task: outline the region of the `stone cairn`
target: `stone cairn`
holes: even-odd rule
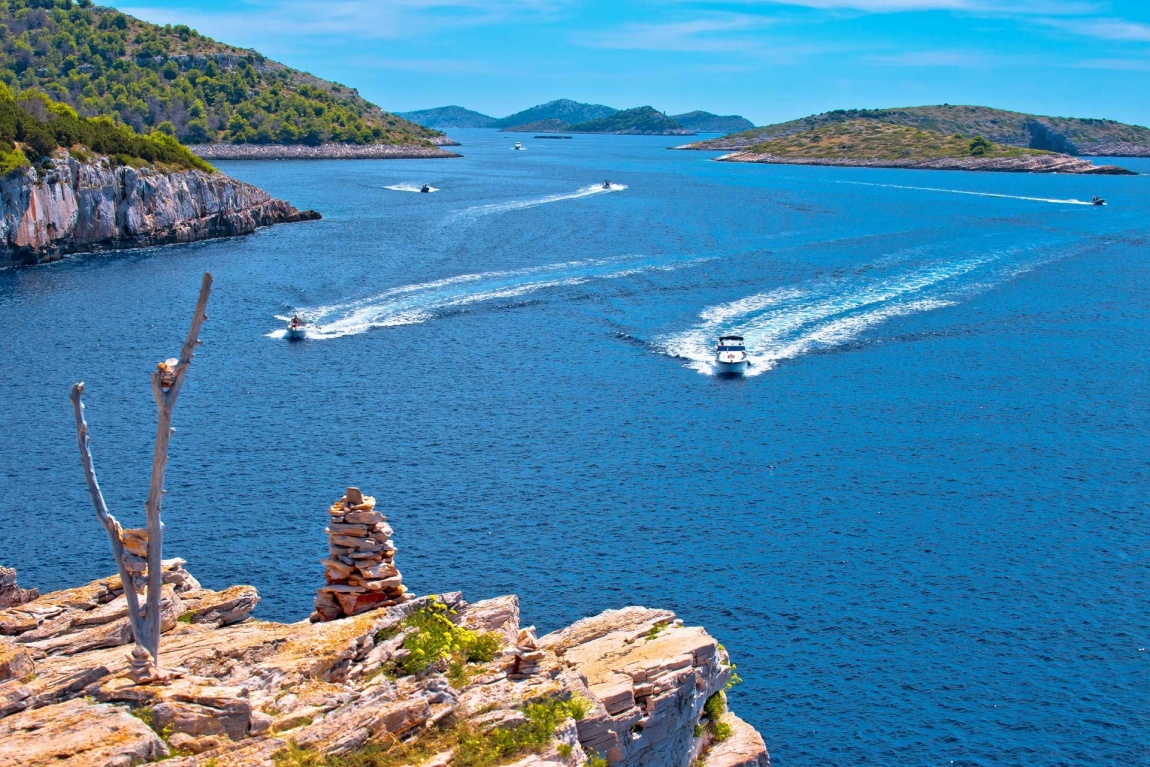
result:
[[[329,542],[329,558],[320,561],[325,567],[326,585],[319,589],[314,601],[315,611],[311,616],[311,622],[328,621],[356,615],[377,608],[391,606],[412,599],[402,584],[402,576],[393,563],[396,548],[390,540],[393,532],[383,515],[375,510],[375,498],[364,496],[358,488],[349,487],[345,495],[328,509],[329,521],[327,531]]]
[[[544,658],[544,652],[538,648],[534,625],[519,630],[515,647],[505,651],[510,657],[510,666],[507,672],[508,679],[521,680],[538,673],[540,661]]]

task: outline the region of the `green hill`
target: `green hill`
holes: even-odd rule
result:
[[[34,165],[43,170],[51,167],[50,155],[60,147],[70,149],[72,154],[83,159],[87,149],[109,157],[113,165],[149,165],[179,169],[214,170],[205,162],[196,156],[172,137],[160,132],[154,132],[146,136],[139,135],[130,128],[106,118],[82,118],[68,105],[52,101],[41,93],[21,94],[18,98],[6,85],[0,84],[0,176]]]
[[[755,124],[745,118],[737,115],[722,116],[699,110],[670,117],[685,128],[695,132],[706,133],[710,132],[726,134],[753,129]]]
[[[497,119],[478,112],[454,105],[443,107],[407,112],[395,113],[400,117],[422,126],[438,130],[443,130],[453,128],[492,128]]]
[[[858,120],[870,120],[971,138],[980,134],[993,142],[1013,146],[1054,151],[1074,155],[1119,156],[1150,156],[1150,129],[1109,120],[1053,117],[1013,112],[985,107],[942,105],[870,110],[839,110],[758,128],[687,146],[696,149],[734,149],[745,148],[769,139],[787,136],[823,126]]]
[[[608,117],[572,125],[569,130],[573,132],[586,133],[603,133],[633,135],[693,135],[693,132],[686,129],[660,112],[649,106],[644,106],[615,113]]]
[[[879,160],[917,160],[947,158],[995,158],[1032,156],[1052,154],[1046,151],[998,144],[979,137],[972,139],[954,134],[948,135],[910,127],[859,119],[850,121],[825,125],[810,130],[771,139],[749,147],[748,152],[786,157],[830,159]]]
[[[560,99],[524,110],[496,121],[492,127],[507,128],[553,119],[569,124],[581,123],[615,114],[618,110],[608,106],[576,102],[568,99]]]
[[[442,134],[387,113],[361,98],[355,90],[308,75],[268,59],[256,52],[221,44],[183,25],[156,26],[108,8],[94,7],[91,0],[8,0],[0,5],[0,79],[15,90],[42,90],[54,99],[69,104],[82,116],[112,116],[141,133],[159,128],[190,144],[211,142],[316,145],[329,142],[361,144],[423,144]]]

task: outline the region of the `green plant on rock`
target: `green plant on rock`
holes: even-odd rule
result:
[[[344,756],[324,756],[291,742],[273,757],[276,767],[398,767],[402,765],[419,764],[435,755],[449,750],[453,751],[452,767],[494,767],[517,760],[530,753],[539,753],[553,743],[556,728],[569,718],[581,720],[590,709],[590,704],[582,698],[575,697],[568,699],[546,698],[528,703],[522,708],[526,721],[517,725],[484,733],[461,723],[448,728],[433,728],[408,741],[372,742]],[[606,767],[606,759],[596,763],[592,757],[591,765]]]
[[[450,620],[454,614],[444,603],[433,598],[427,606],[414,612],[402,622],[401,627],[415,629],[404,638],[403,647],[408,653],[395,667],[395,671],[404,675],[421,673],[441,660],[449,660],[449,672],[455,681],[466,681],[466,665],[470,663],[486,663],[494,659],[502,644],[500,636],[493,632],[477,632],[457,625]]]
[[[989,151],[993,149],[993,144],[982,136],[978,135],[969,143],[969,148],[971,156],[983,156]]]

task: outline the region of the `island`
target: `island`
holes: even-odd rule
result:
[[[922,129],[867,120],[854,120],[845,122],[828,124],[805,131],[766,140],[716,159],[729,162],[948,170],[1124,175],[1134,175],[1131,171],[1112,165],[1096,165],[1086,160],[1055,152],[998,144],[980,136],[970,139],[957,134],[949,135]]]
[[[673,120],[686,129],[699,133],[719,133],[728,134],[755,129],[754,123],[739,115],[729,115],[723,116],[697,110],[688,113],[670,116]]]
[[[396,115],[418,125],[439,131],[456,128],[468,129],[475,128],[491,128],[497,122],[496,118],[455,105],[407,112],[397,112]]]
[[[645,106],[616,112],[608,116],[574,124],[570,124],[560,119],[552,118],[503,128],[504,131],[543,133],[549,132],[562,133],[582,133],[628,135],[694,135],[693,131],[686,129],[677,122],[650,106]]]
[[[979,135],[996,144],[1052,151],[1074,156],[1150,157],[1150,129],[1104,119],[1050,117],[978,106],[944,105],[884,109],[838,110],[734,133],[723,137],[680,146],[675,149],[712,150],[732,150],[747,149],[768,140],[788,136],[824,126],[864,120],[909,127],[949,135],[957,134],[972,139]]]
[[[278,157],[286,153],[268,147],[299,147],[290,157],[452,157],[439,146],[455,144],[448,136],[391,114],[362,98],[354,88],[330,82],[269,59],[258,52],[220,43],[183,24],[160,26],[90,2],[73,3],[20,1],[0,5],[0,24],[4,24],[7,45],[0,47],[0,72],[14,91],[42,91],[86,116],[113,116],[139,133],[164,132],[191,146],[201,158]]]
[[[609,106],[577,102],[569,99],[557,99],[513,114],[496,121],[491,127],[506,129],[547,120],[556,120],[568,125],[581,123],[613,115],[619,111]]]

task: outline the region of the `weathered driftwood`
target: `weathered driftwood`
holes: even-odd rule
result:
[[[141,611],[133,577],[126,564],[122,526],[107,510],[95,473],[82,400],[84,382],[74,384],[71,395],[83,468],[97,517],[108,533],[129,609],[128,613],[136,645],[133,655],[132,675],[138,679],[158,678],[159,674],[159,649],[161,609],[163,524],[161,520],[161,508],[170,439],[175,430],[171,427],[173,410],[199,340],[199,332],[207,318],[206,307],[212,284],[211,274],[205,272],[191,326],[178,360],[160,363],[152,374],[151,383],[158,410],[158,421],[148,498],[145,505],[148,532],[145,606]]]

